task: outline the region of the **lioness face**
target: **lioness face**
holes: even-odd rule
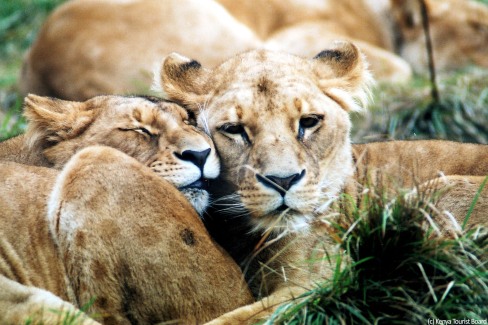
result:
[[[190,124],[187,112],[177,104],[147,97],[99,96],[84,102],[64,101],[29,95],[26,100],[25,113],[30,123],[27,134],[33,142],[40,141],[45,148],[43,152],[47,159],[56,167],[61,167],[79,150],[91,145],[106,145],[117,149],[133,157],[181,190],[200,213],[208,204],[208,194],[206,190],[207,180],[218,177],[220,166],[213,143],[206,134]]]
[[[165,60],[162,70],[162,86],[171,99],[184,102],[196,108],[203,107],[203,111],[198,118],[199,125],[207,127],[222,159],[222,179],[227,184],[223,194],[237,193],[242,204],[249,213],[257,230],[276,229],[295,230],[305,228],[316,215],[322,213],[339,192],[353,171],[352,157],[349,139],[350,124],[347,110],[356,108],[352,94],[363,95],[364,81],[367,77],[362,59],[356,47],[346,42],[335,49],[322,52],[312,61],[286,54],[269,52],[262,50],[249,52],[230,59],[212,71],[203,69],[198,63],[174,54]]]

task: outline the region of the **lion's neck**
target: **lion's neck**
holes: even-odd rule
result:
[[[27,145],[26,140],[24,135],[19,135],[19,136],[9,139],[0,143],[0,161],[7,161],[25,164],[39,166],[50,167],[53,165],[45,159],[40,149],[30,149]]]

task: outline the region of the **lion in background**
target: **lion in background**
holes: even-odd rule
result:
[[[324,45],[335,39],[346,39],[357,44],[366,55],[376,78],[390,75],[390,79],[404,80],[408,75],[408,67],[412,67],[415,72],[420,73],[428,71],[427,58],[421,11],[419,0],[344,0],[340,1],[322,0],[301,1],[297,0],[243,0],[239,1],[227,0],[219,0],[233,15],[252,29],[264,40],[269,48],[280,50],[303,56],[311,56],[320,51]],[[488,67],[488,51],[485,45],[488,41],[488,9],[486,5],[472,0],[425,0],[427,9],[436,67],[441,71],[452,71],[470,64]]]
[[[210,237],[191,203],[201,212],[209,203],[205,183],[219,174],[219,163],[212,142],[203,132],[190,125],[187,112],[177,105],[154,98],[103,96],[83,102],[70,102],[29,95],[25,102],[25,114],[29,122],[27,134],[0,143],[0,207],[0,323],[20,324],[33,319],[34,323],[58,324],[71,315],[78,315],[78,323],[97,324],[77,309],[92,302],[87,314],[97,314],[103,324],[144,324],[171,321],[186,323],[202,323],[253,301],[237,265]]]
[[[251,49],[267,48],[309,57],[316,54],[332,40],[343,39],[354,41],[367,56],[376,79],[388,81],[404,81],[410,79],[412,66],[418,72],[426,71],[424,43],[419,10],[416,6],[417,0],[384,0],[380,1],[364,0],[310,0],[306,1],[290,0],[221,0],[217,2],[212,0],[143,0],[121,1],[95,0],[75,0],[64,3],[49,16],[26,56],[20,81],[21,92],[53,96],[66,99],[82,100],[101,94],[139,93],[149,91],[154,67],[165,56],[172,52],[178,52],[189,57],[199,57],[203,65],[214,67],[232,55]],[[428,0],[436,66],[442,70],[456,69],[470,63],[488,67],[487,52],[488,35],[486,31],[488,12],[486,6],[465,0]]]
[[[25,94],[32,93],[74,100],[84,100],[100,94],[120,94],[148,92],[152,79],[152,73],[162,57],[173,51],[177,51],[191,55],[198,53],[202,55],[204,63],[212,66],[236,53],[260,46],[261,42],[251,30],[236,20],[221,6],[212,0],[143,0],[121,1],[93,0],[75,0],[64,3],[50,15],[41,29],[36,42],[27,55],[20,80],[20,87]]]

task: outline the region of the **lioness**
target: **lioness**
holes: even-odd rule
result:
[[[198,211],[202,211],[208,203],[208,194],[203,184],[218,175],[219,165],[213,144],[205,134],[189,124],[188,114],[178,105],[153,98],[102,96],[83,102],[68,102],[30,95],[26,100],[25,113],[29,122],[27,134],[0,144],[0,207],[0,323],[20,324],[33,319],[35,323],[59,324],[67,313],[80,313],[77,309],[95,299],[88,312],[97,314],[104,324],[145,324],[173,320],[183,323],[201,323],[214,318],[225,312],[253,301],[237,265],[209,236],[195,211],[175,187],[181,190]],[[62,168],[60,174],[56,169],[21,164],[17,162]],[[95,324],[93,320],[80,316],[80,324]]]
[[[207,179],[216,177],[219,172],[219,162],[212,143],[205,134],[190,124],[187,112],[179,106],[153,97],[98,96],[84,102],[67,101],[32,95],[25,98],[24,113],[29,122],[27,133],[0,143],[0,160],[40,166],[60,168],[79,150],[88,146],[98,144],[113,147],[135,158],[183,191],[200,213],[208,203],[208,196],[206,191],[197,192],[197,188],[202,187]]]
[[[323,236],[321,221],[327,221],[329,206],[342,191],[354,194],[356,188],[354,154],[349,138],[350,120],[347,112],[361,110],[367,97],[370,78],[363,56],[354,44],[338,42],[333,48],[322,51],[312,59],[305,59],[289,54],[258,50],[247,52],[229,59],[214,69],[203,68],[198,62],[176,54],[169,55],[163,62],[160,74],[160,85],[168,98],[184,105],[197,116],[198,124],[210,133],[222,160],[222,175],[212,189],[226,209],[214,213],[206,221],[212,233],[245,268],[247,278],[254,294],[263,299],[253,304],[245,306],[216,319],[212,324],[232,324],[251,323],[266,314],[266,309],[293,297],[320,280],[329,277],[336,266],[334,260],[334,244],[330,236]],[[450,163],[433,157],[428,161],[441,170]],[[469,153],[486,160],[488,148],[484,146],[480,152],[472,149]],[[319,258],[326,253],[314,248],[319,239],[329,258]],[[231,217],[222,216],[229,209]],[[483,166],[483,172],[488,173],[488,166]],[[380,157],[382,151],[374,151]],[[311,263],[319,259],[323,263]]]
[[[197,62],[176,54],[166,57],[161,69],[161,86],[170,99],[184,104],[197,115],[199,124],[208,128],[222,160],[222,176],[215,188],[224,201],[226,195],[234,215],[225,222],[234,222],[239,211],[247,224],[244,229],[217,224],[215,228],[235,241],[226,247],[240,263],[246,258],[263,233],[268,233],[266,249],[258,250],[245,271],[254,295],[265,299],[254,304],[245,306],[219,318],[214,323],[242,324],[250,322],[265,309],[299,294],[317,280],[331,276],[335,263],[323,260],[323,265],[306,262],[318,259],[325,253],[313,249],[322,231],[318,219],[345,186],[354,171],[349,135],[350,123],[347,111],[360,110],[359,103],[366,101],[370,77],[366,70],[365,63],[358,49],[350,43],[339,43],[336,47],[319,53],[314,59],[308,60],[288,54],[257,50],[235,56],[212,70],[204,68]],[[334,256],[332,240],[326,236],[322,238],[330,256]],[[213,222],[220,222],[220,217],[214,217]],[[252,232],[248,237],[249,225]]]

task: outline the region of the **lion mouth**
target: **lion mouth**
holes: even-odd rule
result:
[[[285,204],[282,204],[282,205],[275,210],[275,211],[280,212],[286,211],[286,210],[290,208]]]
[[[252,219],[254,226],[255,231],[271,231],[279,233],[286,232],[298,232],[305,231],[309,227],[311,220],[311,216],[301,213],[298,211],[290,208],[284,204],[271,212],[259,218]]]
[[[198,189],[208,191],[209,187],[209,180],[205,178],[201,178],[196,181],[192,183],[179,188],[181,190],[194,189]]]

